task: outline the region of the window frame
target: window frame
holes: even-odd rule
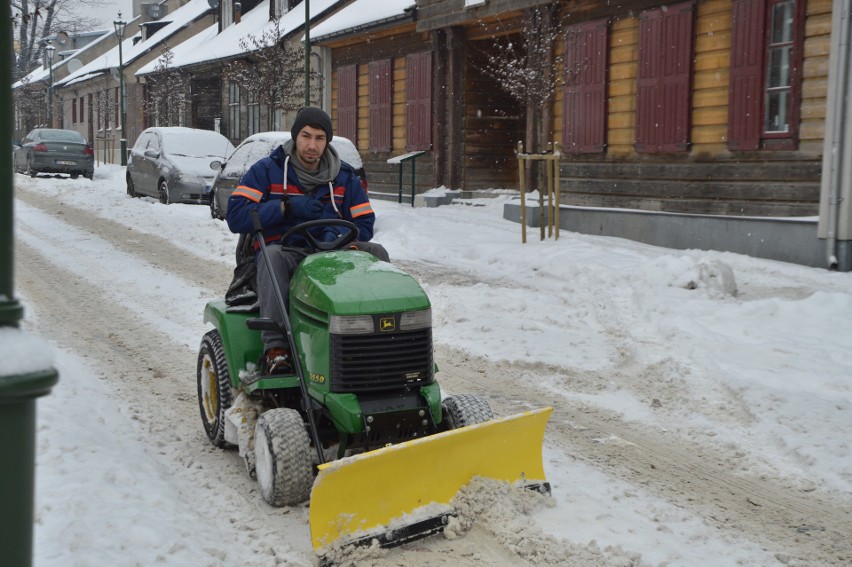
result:
[[[228,85],[228,112],[229,122],[228,126],[229,132],[229,136],[232,140],[241,139],[240,102],[240,86],[236,83],[230,82]]]
[[[806,12],[806,2],[802,0],[793,0],[793,15],[792,40],[786,43],[791,46],[789,96],[787,112],[788,130],[784,132],[778,131],[767,131],[767,113],[769,52],[771,48],[771,18],[773,7],[788,0],[733,0],[732,38],[730,71],[728,131],[727,146],[730,151],[796,150],[799,146]]]
[[[248,89],[246,93],[247,115],[247,136],[250,136],[261,131],[261,118],[260,103],[256,95]]]

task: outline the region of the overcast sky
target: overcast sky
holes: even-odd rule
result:
[[[104,4],[97,6],[82,6],[76,10],[79,14],[100,20],[103,28],[108,28],[112,26],[112,22],[116,19],[119,11],[121,11],[123,19],[127,20],[132,17],[132,12],[133,0],[107,0]]]

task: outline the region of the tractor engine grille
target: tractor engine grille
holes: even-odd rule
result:
[[[433,379],[433,365],[431,328],[412,331],[392,333],[351,335],[330,334],[330,391],[340,393],[353,393],[417,387],[431,383]]]

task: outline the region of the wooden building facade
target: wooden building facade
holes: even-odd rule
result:
[[[417,160],[417,191],[443,185],[452,189],[517,188],[516,143],[529,139],[528,117],[535,110],[545,125],[543,139],[526,151],[543,151],[545,141],[557,141],[562,152],[560,184],[563,204],[679,212],[753,216],[812,216],[819,206],[831,21],[831,0],[692,0],[664,3],[654,0],[629,0],[616,6],[600,1],[491,0],[466,8],[464,0],[420,0],[400,18],[316,39],[332,52],[332,116],[340,134],[356,140],[365,160],[372,190],[394,190],[398,181],[397,167],[386,163],[389,158],[415,150],[427,152]],[[554,93],[548,108],[532,109],[514,99],[482,68],[495,49],[495,36],[522,39],[532,10],[552,8],[560,39],[553,44]],[[431,132],[422,122],[428,105],[431,109]]]

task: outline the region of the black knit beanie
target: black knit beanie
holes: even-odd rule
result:
[[[313,107],[303,107],[298,112],[291,130],[291,136],[294,142],[300,131],[306,126],[311,126],[318,127],[325,131],[327,138],[327,142],[332,141],[333,133],[331,118],[326,112],[319,108]]]

